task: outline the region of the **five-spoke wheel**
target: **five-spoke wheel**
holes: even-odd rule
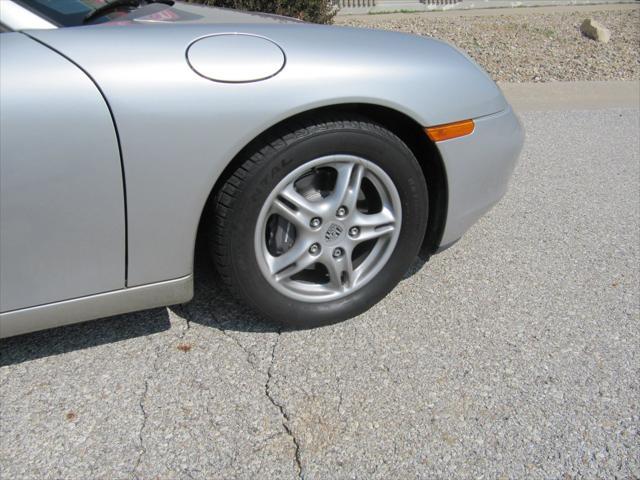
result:
[[[428,216],[428,195],[422,170],[410,149],[394,134],[366,118],[351,114],[341,118],[325,118],[320,115],[302,117],[266,134],[243,153],[235,169],[212,199],[213,222],[209,224],[209,245],[221,279],[245,302],[270,319],[285,324],[308,327],[333,323],[362,313],[384,297],[400,280],[415,258],[423,240]]]
[[[262,272],[271,285],[285,295],[301,301],[318,302],[345,296],[364,285],[380,271],[393,252],[401,227],[401,202],[396,188],[387,174],[370,160],[350,155],[330,155],[310,161],[285,176],[268,198],[259,215],[255,232],[255,249]]]

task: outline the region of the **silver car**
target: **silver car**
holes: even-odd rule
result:
[[[187,302],[192,297],[195,236],[202,232],[222,283],[266,318],[294,326],[317,326],[344,320],[366,311],[393,289],[419,254],[427,257],[450,246],[503,196],[523,142],[523,129],[496,84],[465,53],[434,39],[391,32],[313,25],[286,18],[163,1],[1,0],[0,5],[0,145],[0,336],[7,336],[141,309]]]

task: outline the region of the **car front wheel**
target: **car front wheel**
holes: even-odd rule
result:
[[[417,255],[426,227],[428,211],[426,182],[417,160],[403,142],[388,130],[366,119],[350,116],[319,121],[310,119],[286,125],[245,152],[238,167],[212,199],[214,220],[210,229],[210,250],[222,280],[243,300],[267,317],[282,324],[306,327],[330,324],[362,313],[380,300],[398,283]]]

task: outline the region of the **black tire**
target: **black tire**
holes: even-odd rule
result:
[[[211,199],[210,210],[213,220],[209,222],[208,242],[211,255],[222,280],[236,296],[272,321],[289,326],[310,327],[335,323],[363,313],[383,298],[396,286],[416,258],[425,234],[428,215],[428,196],[426,182],[419,164],[409,148],[395,135],[381,126],[365,118],[351,114],[343,117],[308,118],[287,124],[261,139],[243,154],[240,165]],[[312,159],[337,153],[355,155],[368,159],[383,169],[393,182],[399,193],[402,209],[402,222],[397,244],[387,263],[374,279],[346,297],[320,303],[307,303],[292,299],[275,290],[262,275],[256,257],[253,238],[260,210],[271,191],[288,173]]]

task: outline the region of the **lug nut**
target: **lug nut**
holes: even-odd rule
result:
[[[339,217],[343,217],[347,215],[348,211],[346,207],[342,206],[340,207],[339,207],[336,213],[336,216]]]
[[[310,246],[309,251],[310,254],[315,255],[319,253],[320,251],[320,245],[316,243],[315,243]]]
[[[322,222],[322,220],[318,217],[313,217],[310,222],[310,226],[313,228],[317,228],[321,226]]]
[[[354,227],[356,226],[349,228],[349,235],[352,237],[356,237],[359,235],[360,231],[359,227]]]
[[[344,253],[342,249],[340,248],[335,248],[333,252],[333,256],[334,258],[338,258],[342,257],[343,253]]]

